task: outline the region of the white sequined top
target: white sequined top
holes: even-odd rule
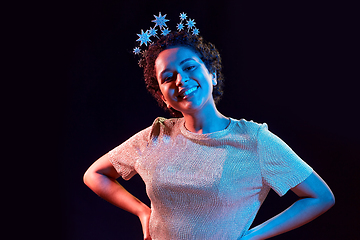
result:
[[[188,131],[185,127],[183,118],[166,119],[158,117],[151,126],[141,131],[114,149],[109,152],[110,161],[121,176],[126,180],[138,173],[145,183],[147,193],[151,201],[150,234],[153,240],[204,239],[222,239],[226,240],[239,239],[248,230],[254,219],[256,214],[271,188],[281,196],[307,178],[312,172],[312,168],[303,161],[279,138],[268,130],[266,124],[259,124],[251,121],[231,119],[230,125],[224,130],[207,134],[198,134]]]

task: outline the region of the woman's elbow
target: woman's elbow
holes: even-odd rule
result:
[[[92,176],[94,174],[91,170],[90,168],[84,173],[83,177],[83,181],[86,186],[90,187]]]
[[[329,188],[329,192],[328,192],[322,196],[321,195],[320,201],[321,199],[321,204],[323,207],[325,212],[326,211],[328,210],[335,205],[335,197],[331,190]]]
[[[88,177],[88,171],[86,171],[83,176],[83,181],[85,185],[87,185]]]
[[[333,193],[331,192],[329,197],[327,199],[327,204],[329,207],[330,208],[335,205],[335,197]]]

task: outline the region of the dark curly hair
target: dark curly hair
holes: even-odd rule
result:
[[[173,32],[161,37],[160,39],[150,45],[148,49],[143,53],[138,65],[144,69],[144,76],[147,90],[154,96],[160,106],[166,110],[170,111],[171,115],[175,117],[182,117],[182,113],[172,108],[169,109],[163,101],[159,94],[160,88],[156,77],[155,62],[160,52],[166,49],[177,46],[183,46],[188,47],[196,52],[207,68],[209,72],[213,73],[216,72],[217,84],[213,89],[213,94],[214,102],[218,103],[223,94],[223,89],[224,79],[221,71],[222,69],[220,54],[213,44],[205,41],[201,36],[193,35],[186,31],[182,31],[178,32]]]

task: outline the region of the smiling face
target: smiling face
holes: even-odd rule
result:
[[[180,46],[167,49],[161,52],[156,59],[155,64],[156,75],[161,92],[161,97],[168,106],[185,114],[189,114],[194,112],[203,110],[209,107],[215,107],[215,106],[212,94],[213,86],[216,85],[216,75],[209,72],[205,65],[199,57],[194,51],[186,47]]]

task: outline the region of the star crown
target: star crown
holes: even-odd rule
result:
[[[159,39],[158,35],[157,30],[161,30],[161,35],[164,36],[168,35],[171,31],[167,26],[166,23],[170,20],[166,19],[167,14],[162,15],[160,11],[158,16],[154,15],[155,19],[150,22],[156,23],[155,24],[155,26],[145,31],[142,28],[140,34],[136,34],[139,38],[135,41],[139,42],[139,46],[138,46],[133,49],[133,54],[137,55],[141,54],[143,51],[141,48],[143,44],[147,47],[148,43],[152,43],[151,37],[155,37]],[[191,32],[193,35],[197,35],[201,32],[195,26],[196,23],[194,19],[188,19],[188,18],[187,14],[183,12],[184,13],[180,13],[180,23],[177,24],[177,29],[180,33],[180,31],[185,31],[185,26],[187,26],[187,30],[188,32],[193,31]],[[159,27],[159,29],[155,28]]]

